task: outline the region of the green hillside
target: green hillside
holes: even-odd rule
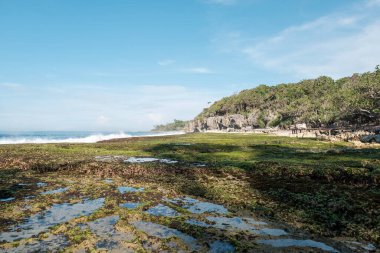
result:
[[[241,114],[247,116],[253,113],[257,115],[258,123],[258,127],[265,127],[286,126],[297,123],[307,123],[309,127],[348,126],[356,125],[379,124],[380,120],[380,70],[378,65],[374,72],[369,72],[361,74],[355,74],[350,77],[346,77],[335,81],[331,77],[322,76],[316,79],[304,80],[297,83],[281,84],[274,86],[261,85],[253,89],[244,90],[237,94],[232,96],[223,98],[204,110],[196,119],[202,120],[209,117],[236,114]]]

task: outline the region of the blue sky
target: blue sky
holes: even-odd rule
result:
[[[380,60],[380,0],[288,0],[284,1],[272,0],[115,0],[67,0],[63,1],[47,0],[0,0],[0,130],[92,130],[131,131],[148,130],[154,125],[177,119],[191,119],[211,102],[245,89],[265,83],[270,85],[327,75],[337,78],[357,72],[372,71]]]

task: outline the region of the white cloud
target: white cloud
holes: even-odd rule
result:
[[[206,107],[208,101],[213,101],[227,95],[228,91],[203,88],[197,88],[193,85],[186,86],[175,84],[167,84],[163,85],[151,84],[137,86],[96,84],[107,88],[101,89],[82,89],[75,85],[55,84],[60,88],[60,92],[46,92],[46,86],[35,87],[27,90],[13,99],[0,100],[0,114],[3,118],[0,122],[0,128],[6,130],[80,130],[99,131],[103,130],[114,131],[139,131],[150,130],[154,125],[166,123],[176,119],[192,119]],[[86,87],[92,85],[82,84]]]
[[[186,73],[201,74],[213,74],[214,72],[207,68],[201,67],[196,67],[192,68],[187,68],[181,69],[181,71]]]
[[[373,70],[376,65],[380,63],[380,16],[376,13],[380,12],[380,5],[375,5],[379,0],[372,0],[352,7],[351,9],[328,15],[309,22],[289,27],[278,33],[270,37],[259,40],[253,40],[247,36],[240,33],[229,33],[227,37],[229,41],[225,46],[233,51],[242,53],[250,59],[257,65],[277,72],[289,74],[297,78],[310,78],[322,75],[328,75],[336,78],[359,72],[363,72]],[[371,8],[367,5],[371,3]]]
[[[158,61],[158,62],[157,64],[161,66],[166,66],[171,65],[175,63],[175,60],[169,59],[166,59],[162,60]]]

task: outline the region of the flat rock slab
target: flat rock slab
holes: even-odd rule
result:
[[[0,233],[0,239],[8,242],[12,242],[16,240],[33,237],[37,235],[42,232],[46,231],[52,226],[66,222],[72,219],[77,217],[89,215],[98,209],[103,206],[105,199],[103,198],[92,200],[86,200],[82,202],[75,204],[69,204],[65,203],[61,204],[53,204],[51,208],[42,213],[35,214],[30,217],[23,223],[19,225],[16,225],[10,228],[10,231]]]
[[[177,161],[168,159],[164,159],[148,157],[131,157],[129,158],[124,160],[125,163],[143,163],[156,162],[170,164],[174,164],[179,162]]]

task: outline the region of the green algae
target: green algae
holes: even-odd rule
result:
[[[184,208],[165,202],[167,206],[181,213],[182,217],[153,217],[143,212],[160,203],[163,197],[172,198],[185,195],[189,195],[224,206],[236,214],[241,213],[263,217],[276,222],[289,224],[292,229],[301,229],[317,235],[332,238],[343,236],[371,242],[376,244],[380,242],[379,184],[380,172],[380,149],[374,146],[356,147],[349,143],[335,143],[306,139],[297,139],[259,135],[229,134],[190,134],[182,136],[143,138],[92,144],[0,145],[0,169],[1,190],[15,197],[15,201],[1,205],[0,227],[2,231],[29,216],[48,209],[54,203],[77,203],[84,198],[106,198],[104,206],[87,217],[80,217],[65,224],[52,227],[50,232],[64,231],[73,248],[96,249],[95,237],[89,230],[84,234],[74,227],[76,223],[87,222],[119,213],[121,227],[138,237],[143,235],[127,222],[135,220],[154,222],[177,229],[195,238],[221,239],[231,242],[238,250],[251,249],[258,246],[250,243],[250,235],[223,234],[209,228],[207,236],[204,229],[185,223],[193,215]],[[145,156],[176,160],[179,164],[126,164],[121,161],[103,162],[94,158],[101,155]],[[130,185],[137,188],[144,187],[147,191],[124,194],[119,194],[116,187],[121,185]],[[41,196],[40,192],[61,187],[71,187],[67,192]],[[142,203],[136,210],[120,208],[120,204],[128,201]],[[143,240],[137,239],[126,246],[137,251],[143,249]],[[12,188],[12,185],[27,183],[33,185],[20,189]],[[205,163],[206,167],[194,168],[193,163]],[[37,187],[36,182],[47,182],[47,186]],[[23,199],[27,195],[36,197],[31,199]],[[185,142],[192,145],[177,145]],[[107,178],[113,182],[103,182]],[[32,206],[27,210],[23,210],[27,206]]]

